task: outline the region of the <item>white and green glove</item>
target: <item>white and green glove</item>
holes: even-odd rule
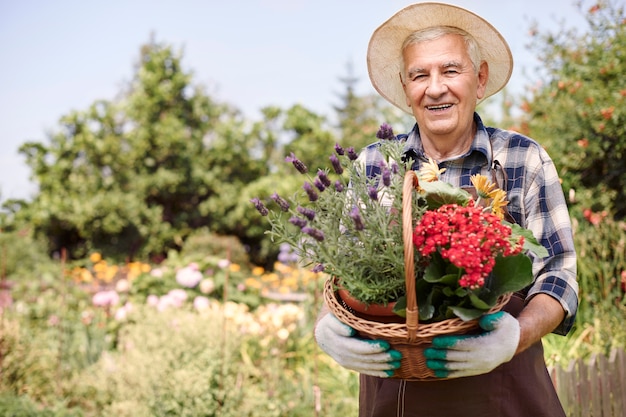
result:
[[[381,340],[375,340],[363,339],[356,337],[357,331],[339,320],[330,312],[319,321],[315,329],[315,338],[321,349],[334,359],[337,363],[346,368],[365,374],[383,378],[387,378],[393,375],[395,369],[400,367],[401,352],[391,349],[388,342]]]
[[[432,346],[424,350],[427,367],[434,371],[436,377],[443,378],[452,378],[479,375],[487,373],[491,371],[501,364],[509,361],[513,358],[518,346],[520,335],[520,329],[519,322],[508,313],[501,311],[485,315],[479,319],[479,325],[485,332],[479,335],[438,336],[433,339]]]

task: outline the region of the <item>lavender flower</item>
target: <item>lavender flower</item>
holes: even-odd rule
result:
[[[327,175],[325,171],[319,170],[318,171],[317,175],[321,182],[327,187],[331,185],[331,182]]]
[[[304,228],[307,224],[306,220],[303,219],[295,216],[292,216],[289,220],[290,223],[300,228],[300,229]]]
[[[319,177],[316,177],[313,183],[317,189],[321,192],[322,192],[327,188]]]
[[[335,172],[339,175],[341,175],[343,172],[343,167],[342,167],[340,162],[336,155],[332,154],[329,158]]]
[[[316,240],[322,242],[320,241],[324,241],[325,235],[324,237],[324,233],[320,230],[309,227],[304,227],[300,230],[302,230],[302,232],[312,237]]]
[[[354,223],[355,229],[359,231],[364,229],[364,225],[363,220],[360,214],[358,206],[354,206],[350,213],[350,217],[351,217]]]
[[[296,157],[292,151],[285,159],[286,162],[291,162],[298,171],[302,174],[308,173],[308,169],[304,163],[298,159]]]
[[[252,202],[259,213],[263,216],[267,216],[269,213],[268,209],[265,206],[260,200],[260,199],[255,197],[249,201]]]
[[[299,206],[298,205],[297,210],[298,212],[307,218],[311,221],[313,221],[315,217],[316,214],[314,210],[307,208]]]
[[[376,137],[382,140],[387,140],[394,139],[395,137],[392,127],[388,124],[387,123],[383,123],[376,134]]]
[[[310,201],[313,202],[317,201],[319,197],[315,190],[313,188],[311,184],[307,182],[303,183],[303,188],[307,194]]]
[[[290,205],[286,200],[281,197],[276,193],[276,192],[272,194],[271,198],[278,204],[282,211],[286,212],[289,211]]]
[[[378,201],[377,187],[372,186],[368,186],[368,195],[372,201]]]
[[[343,156],[345,153],[344,149],[337,143],[335,145],[335,151],[338,155]]]
[[[382,180],[383,184],[387,187],[389,187],[391,183],[391,172],[388,166],[383,162],[381,162],[381,166],[382,172],[381,177],[382,175]]]
[[[340,193],[344,190],[344,187],[340,180],[336,180],[334,184],[335,190]]]
[[[324,265],[320,263],[320,264],[315,265],[312,269],[312,272],[316,273],[323,272],[325,268],[324,269]]]
[[[399,166],[394,160],[391,165],[391,170],[394,175],[399,173]]]
[[[349,147],[347,150],[348,156],[351,161],[355,161],[358,157],[358,155],[355,151],[354,147]]]

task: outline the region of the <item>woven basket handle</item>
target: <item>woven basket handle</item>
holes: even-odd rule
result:
[[[415,341],[417,332],[419,318],[415,284],[414,259],[413,230],[412,207],[412,192],[420,186],[417,175],[414,171],[410,170],[406,172],[403,185],[402,214],[405,273],[405,279],[407,303],[406,310],[406,323],[409,341]]]

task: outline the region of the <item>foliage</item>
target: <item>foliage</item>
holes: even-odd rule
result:
[[[613,347],[626,347],[626,335],[623,324],[626,319],[626,223],[622,221],[614,221],[608,217],[599,222],[583,221],[574,221],[574,237],[578,255],[578,278],[580,289],[580,304],[574,331],[566,337],[550,335],[546,338],[546,357],[549,363],[557,363],[566,366],[573,358],[589,358],[592,353],[601,353],[608,355]]]
[[[539,74],[544,74],[544,83],[535,89],[525,103],[527,132],[544,144],[560,169],[564,190],[569,191],[574,215],[580,218],[583,210],[588,207],[596,211],[606,210],[621,218],[626,216],[626,127],[626,79],[622,76],[626,71],[626,17],[623,4],[609,0],[599,2],[590,8],[585,15],[590,30],[581,35],[575,29],[567,30],[562,28],[558,33],[534,31],[533,48],[542,64]]]
[[[300,304],[265,302],[253,311],[243,304],[211,298],[207,304],[191,303],[191,297],[177,305],[153,306],[144,298],[132,298],[121,291],[118,304],[97,305],[90,286],[66,280],[64,285],[48,285],[44,287],[32,280],[30,285],[13,287],[17,302],[3,313],[0,339],[0,410],[10,410],[11,415],[56,416],[106,416],[110,415],[135,416],[189,415],[310,416],[316,407],[325,415],[353,415],[356,411],[357,376],[318,353],[312,338],[311,326],[321,298],[308,297]],[[292,287],[300,270],[291,270],[281,267],[282,279],[261,271],[252,275],[245,285],[252,287],[252,276],[283,294],[278,284],[300,292],[303,287]],[[312,294],[318,291],[319,280],[306,289]],[[102,265],[103,260],[93,255],[94,265]],[[147,291],[157,294],[159,287]],[[246,291],[242,286],[233,291]]]
[[[15,211],[16,220],[32,225],[35,234],[48,239],[50,252],[57,252],[66,247],[71,258],[81,258],[91,251],[98,251],[116,257],[120,260],[137,256],[161,256],[171,248],[179,248],[192,230],[205,226],[224,233],[229,232],[228,214],[237,202],[235,197],[244,184],[265,173],[264,163],[252,157],[248,150],[256,139],[243,131],[243,123],[235,111],[210,99],[201,88],[191,84],[191,75],[181,68],[181,56],[170,47],[152,42],[142,48],[139,65],[128,90],[118,102],[97,101],[84,111],[74,111],[61,118],[61,129],[51,136],[49,144],[30,142],[19,148],[33,172],[33,178],[39,186],[39,193],[31,203],[7,202]]]

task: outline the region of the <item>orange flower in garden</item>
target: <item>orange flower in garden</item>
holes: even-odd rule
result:
[[[604,119],[607,120],[611,119],[613,113],[615,109],[614,106],[612,106],[608,108],[601,109],[601,114]]]
[[[587,138],[583,138],[579,140],[578,139],[577,143],[579,146],[583,148],[587,148],[589,144],[589,142]]]

